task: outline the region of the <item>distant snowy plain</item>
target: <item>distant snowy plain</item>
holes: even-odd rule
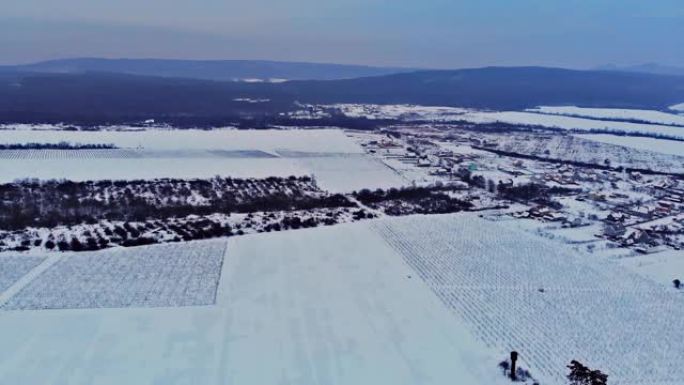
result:
[[[349,192],[363,188],[385,188],[402,186],[407,182],[383,164],[367,156],[361,147],[340,130],[333,129],[305,130],[154,130],[139,131],[107,131],[11,130],[0,131],[0,144],[44,143],[112,144],[119,148],[111,150],[0,150],[0,182],[11,182],[18,179],[32,178],[43,179],[95,180],[108,179],[113,180],[167,178],[208,178],[219,176],[243,178],[254,177],[314,175],[321,186],[333,192]]]

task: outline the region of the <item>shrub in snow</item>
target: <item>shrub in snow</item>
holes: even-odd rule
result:
[[[60,240],[57,244],[58,249],[61,251],[66,251],[70,250],[70,244],[64,240]]]
[[[84,248],[82,244],[76,237],[72,238],[70,246],[70,249],[74,251],[82,251]]]
[[[570,381],[570,385],[606,385],[608,376],[599,370],[592,370],[575,360],[574,360],[567,366],[571,372],[567,375],[567,379]]]
[[[508,361],[506,360],[504,360],[500,362],[498,366],[502,369],[504,375],[507,376],[509,375],[510,365]]]
[[[503,360],[497,365],[501,369],[503,375],[509,378],[513,381],[520,382],[525,382],[530,381],[534,379],[529,371],[521,367],[516,367],[515,369],[515,373],[514,377],[512,371],[512,364],[510,360]]]

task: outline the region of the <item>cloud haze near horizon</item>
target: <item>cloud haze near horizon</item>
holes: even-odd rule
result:
[[[679,0],[596,0],[592,1],[570,0],[424,0],[419,2],[403,0],[291,0],[286,2],[273,0],[228,1],[138,0],[97,1],[89,0],[23,0],[4,5],[0,23],[0,64],[13,64],[66,57],[110,57],[202,59],[259,59],[438,68],[474,67],[492,65],[541,65],[580,68],[587,68],[610,63],[627,65],[651,62],[684,67],[684,7]]]

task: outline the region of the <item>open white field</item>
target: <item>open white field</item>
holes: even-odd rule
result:
[[[461,116],[462,120],[469,121],[475,123],[492,123],[499,122],[523,125],[535,125],[553,128],[582,131],[601,130],[641,134],[656,134],[679,138],[684,138],[684,127],[667,126],[661,125],[598,120],[559,115],[541,114],[530,112],[509,111],[497,112],[478,112],[469,112]]]
[[[18,179],[30,178],[47,179],[67,179],[77,181],[111,179],[121,180],[167,178],[210,178],[216,176],[243,178],[253,177],[258,178],[273,176],[287,177],[292,175],[299,176],[311,174],[310,170],[302,168],[294,159],[278,158],[185,158],[134,158],[126,159],[108,158],[80,159],[76,158],[56,159],[1,159],[0,164],[0,182],[11,182]]]
[[[86,384],[93,385],[148,384],[291,384],[304,385],[391,384],[395,385],[452,384],[494,385],[507,383],[496,366],[501,357],[494,356],[475,339],[403,260],[371,227],[369,222],[331,227],[230,238],[225,256],[216,305],[195,307],[129,308],[0,311],[0,384]],[[136,260],[130,262],[131,273],[147,262]],[[52,276],[49,271],[35,278],[36,282]],[[79,290],[76,285],[68,284],[69,290]],[[127,294],[117,288],[116,295]],[[130,296],[139,295],[133,288]]]
[[[109,150],[0,150],[0,183],[26,178],[75,180],[181,178],[210,178],[216,176],[243,178],[254,177],[315,175],[320,186],[333,192],[348,192],[365,188],[378,188],[399,187],[409,183],[383,163],[363,153],[362,148],[341,130],[330,129],[326,130],[252,130],[248,131],[226,130],[203,131],[199,130],[101,131],[97,132],[30,130],[0,131],[0,143],[58,143],[62,141],[84,144],[113,144],[121,148]]]
[[[617,259],[618,263],[639,274],[662,284],[667,287],[672,287],[672,281],[676,278],[682,280],[684,279],[684,251],[672,249],[646,255],[637,254],[632,256]]]
[[[201,158],[227,158],[232,159],[237,158],[268,159],[277,158],[278,156],[274,154],[258,150],[155,150],[133,149],[83,149],[79,150],[59,149],[24,149],[20,150],[0,150],[0,159],[45,159],[53,160],[76,159],[145,159],[149,158],[156,159],[169,159],[182,158],[186,159]]]
[[[571,106],[543,106],[536,108],[527,110],[527,111],[548,114],[593,118],[615,120],[636,120],[653,123],[671,125],[684,125],[684,116],[660,111],[650,110],[628,109],[592,108],[586,108]]]
[[[397,172],[386,165],[380,159],[364,155],[329,156],[325,157],[306,157],[298,158],[298,162],[303,169],[310,170],[311,174],[315,175],[317,185],[325,190],[336,192],[347,192],[358,191],[365,188],[372,189],[380,188],[385,189],[405,186],[411,184]]]
[[[112,144],[120,148],[154,150],[257,150],[269,152],[280,150],[301,151],[305,152],[312,151],[324,153],[362,153],[362,149],[346,137],[341,130],[316,129],[308,130],[239,130],[229,129],[199,130],[173,130],[152,129],[139,131],[74,131],[52,130],[0,130],[0,144],[37,143],[52,143],[67,142],[85,144]]]
[[[442,216],[408,217],[375,224],[385,237],[428,284],[447,306],[466,320],[479,337],[490,346],[504,351],[517,350],[534,375],[545,384],[564,384],[565,365],[574,359],[607,373],[611,384],[684,384],[684,350],[681,344],[684,339],[684,297],[682,293],[636,274],[611,261],[580,254],[557,243],[510,228],[505,224],[487,221],[472,215]]]
[[[671,155],[684,156],[684,142],[680,141],[639,137],[619,136],[604,134],[588,134],[584,135],[574,135],[583,139],[626,147]]]

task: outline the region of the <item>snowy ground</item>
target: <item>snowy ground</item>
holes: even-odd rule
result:
[[[461,119],[475,123],[492,123],[499,122],[523,125],[535,125],[561,129],[582,131],[601,130],[630,133],[647,134],[656,134],[679,138],[684,138],[684,127],[679,127],[650,124],[633,123],[613,121],[594,120],[590,119],[566,116],[532,113],[534,112],[503,111],[505,112],[482,112],[478,111],[467,113],[461,116]]]
[[[481,111],[464,108],[406,105],[342,104],[309,106],[305,109],[296,112],[293,116],[304,119],[318,118],[330,115],[330,110],[352,118],[383,119],[397,119],[407,122],[423,121],[444,122],[467,121],[475,123],[494,123],[498,122],[522,125],[533,125],[570,130],[585,131],[600,130],[622,132],[636,134],[657,134],[684,139],[684,116],[676,114],[652,110],[589,108],[583,108],[571,106],[544,106],[524,111]],[[674,112],[683,108],[678,105],[670,107]],[[640,122],[625,122],[631,120]]]
[[[504,222],[496,223],[484,220],[472,215],[409,217],[377,223],[378,229],[454,313],[467,320],[472,330],[490,346],[504,351],[517,350],[534,375],[544,383],[564,383],[565,365],[573,359],[608,373],[612,384],[684,384],[683,351],[684,330],[680,327],[684,314],[684,297],[682,293],[623,269],[613,262],[582,255],[555,241],[550,241],[509,228]]]
[[[301,168],[293,159],[239,158],[182,158],[160,159],[149,158],[143,159],[77,159],[71,158],[58,160],[42,159],[16,159],[0,161],[0,182],[11,182],[17,179],[31,178],[46,179],[67,179],[77,181],[111,179],[119,180],[134,179],[175,178],[209,178],[217,176],[240,178],[263,178],[271,176],[287,177],[293,175],[298,176],[309,175],[311,171]]]
[[[71,131],[49,130],[0,130],[0,144],[33,143],[52,143],[67,142],[85,144],[112,144],[120,148],[131,149],[162,150],[257,150],[272,152],[281,149],[306,152],[311,151],[330,153],[362,153],[362,149],[347,138],[341,130],[243,130],[225,129],[203,130],[176,130],[151,129],[139,131]]]
[[[672,287],[672,283],[673,279],[677,278],[684,282],[684,252],[680,250],[668,250],[648,255],[636,254],[630,257],[617,259],[620,264],[632,270],[638,274],[642,275],[662,284],[667,287]]]
[[[582,254],[562,243],[590,242],[593,228],[554,231],[551,241],[523,231],[526,221],[489,222],[470,214],[393,218],[306,230],[260,234],[213,241],[104,251],[19,261],[0,255],[0,384],[298,384],[508,384],[496,366],[512,349],[520,352],[524,366],[547,385],[563,384],[568,362],[573,358],[609,374],[612,385],[684,385],[683,348],[684,295],[666,284],[679,275],[681,252],[652,259],[615,260]],[[127,151],[162,154],[176,153],[175,157],[89,157],[40,154],[34,159],[1,159],[0,175],[10,181],[15,177],[148,178],[161,170],[177,177],[228,175],[245,177],[313,173],[321,187],[336,191],[348,191],[364,187],[391,187],[419,180],[417,168],[394,157],[385,164],[368,155],[342,131],[274,131],[254,140],[238,131],[196,132],[197,140],[172,131],[118,133],[104,131]],[[220,255],[214,246],[228,244],[219,280]],[[202,151],[225,151],[232,156],[195,156]],[[86,143],[87,136],[52,139]],[[92,143],[114,143],[99,136]],[[169,142],[162,133],[178,136]]]
[[[0,321],[0,383],[24,384],[47,383],[80,384],[180,384],[211,383],[234,384],[454,384],[506,384],[496,365],[511,349],[520,352],[523,365],[545,384],[564,384],[565,365],[573,358],[605,371],[613,384],[684,384],[681,319],[684,315],[683,296],[670,287],[638,275],[612,261],[581,255],[555,241],[545,240],[503,223],[484,220],[473,214],[393,218],[305,230],[229,238],[215,305],[153,308],[138,307],[58,310],[2,310]],[[120,301],[146,295],[149,301],[166,291],[150,291],[114,278],[159,282],[155,270],[184,283],[182,270],[164,264],[164,256],[173,245],[137,248],[119,252],[106,251],[58,261],[12,296],[7,303],[10,309],[23,298],[51,302],[85,298],[93,306],[106,302],[114,306],[149,306],[143,301]],[[192,243],[192,250],[224,241]],[[118,274],[101,274],[105,266]],[[100,255],[102,263],[89,267]],[[147,269],[156,263],[160,269]]]
[[[485,137],[496,144],[498,150],[550,158],[576,161],[595,164],[603,164],[608,158],[612,165],[638,169],[643,168],[666,172],[684,172],[684,158],[670,154],[657,152],[647,149],[638,149],[625,146],[621,143],[649,143],[648,138],[614,136],[616,144],[610,143],[614,139],[602,140],[594,140],[597,135],[551,135],[511,134],[506,136],[498,135],[489,135]],[[606,135],[601,138],[612,138],[612,135]],[[675,142],[683,146],[684,142]],[[665,141],[669,144],[674,141]]]
[[[320,384],[471,384],[494,385],[507,383],[496,366],[501,357],[495,357],[477,341],[389,246],[364,223],[350,225],[230,238],[216,305],[195,307],[2,311],[0,318],[0,383],[15,384],[253,384]]]
[[[604,134],[589,134],[585,135],[575,135],[583,139],[610,144],[642,150],[650,151],[665,154],[680,156],[684,156],[684,142],[672,140],[639,137],[619,136]]]
[[[321,186],[333,192],[349,192],[366,187],[373,188],[399,187],[406,184],[405,180],[381,162],[364,154],[362,148],[341,130],[278,130],[252,131],[218,130],[212,131],[188,130],[108,131],[91,132],[23,130],[0,131],[0,143],[57,143],[64,141],[74,143],[113,144],[120,148],[113,150],[17,150],[0,151],[0,183],[24,178],[86,180],[114,179],[195,178],[210,178],[218,175],[239,178],[302,175],[314,175]]]
[[[365,188],[374,189],[380,188],[384,189],[405,186],[409,184],[402,176],[378,159],[365,155],[351,155],[349,156],[319,157],[304,157],[296,159],[302,168],[310,171],[315,176],[317,185],[325,190],[336,192],[347,192],[358,191]]]
[[[580,117],[615,120],[636,120],[646,122],[669,125],[684,125],[684,116],[653,110],[623,109],[593,108],[584,108],[572,106],[544,106],[528,110],[526,111],[548,114]]]
[[[46,258],[42,257],[9,256],[0,256],[0,294],[32,269],[42,262]]]
[[[214,303],[220,268],[225,250],[225,241],[220,240],[208,242],[194,242],[181,245],[148,246],[135,248],[117,249],[91,253],[82,253],[59,256],[59,260],[27,285],[4,304],[0,304],[3,309],[18,310],[119,307],[176,306],[205,305]]]

